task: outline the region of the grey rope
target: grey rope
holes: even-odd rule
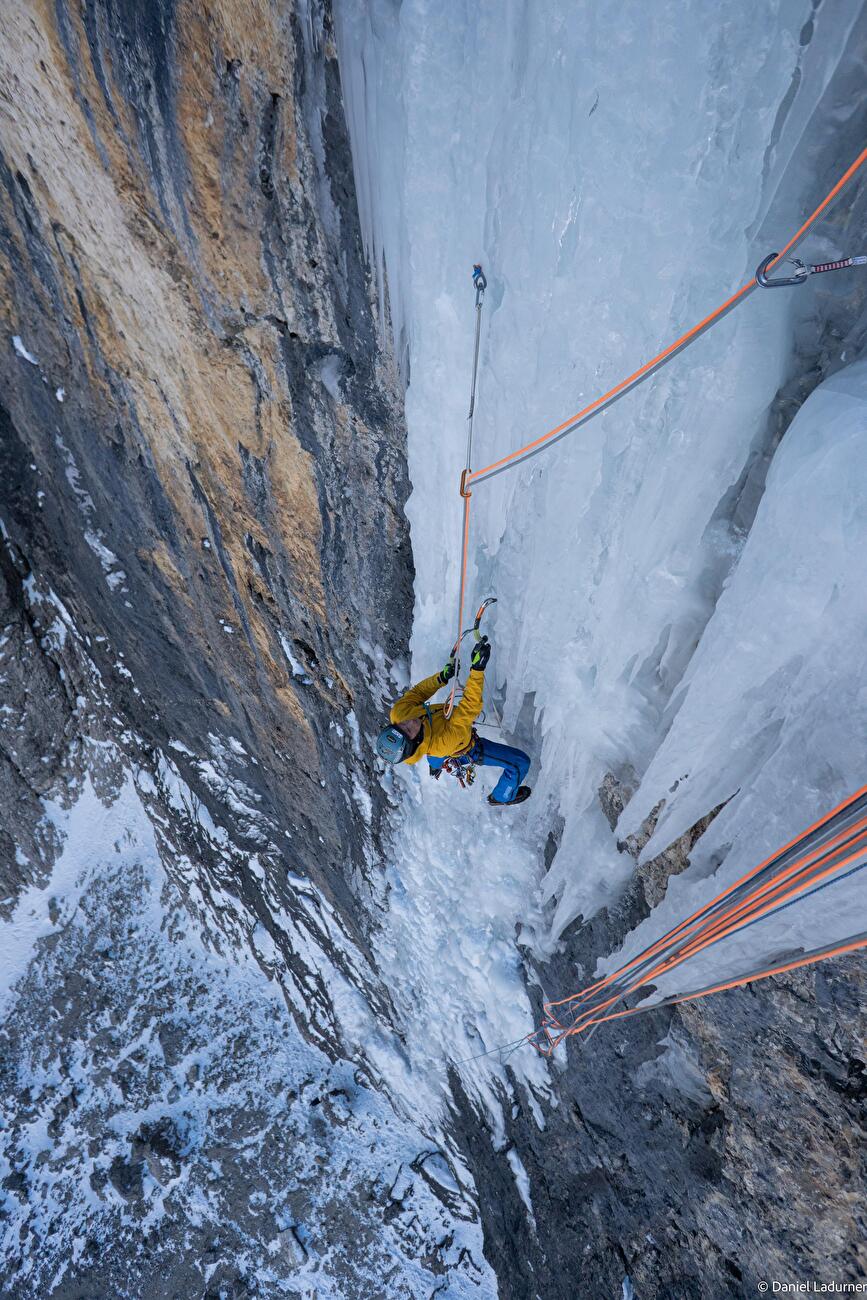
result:
[[[480,342],[481,316],[484,299],[484,295],[487,283],[480,266],[474,268],[474,283],[476,296],[475,305],[476,315],[471,390],[468,418],[468,431],[466,461],[466,468],[468,475],[471,469],[472,449],[474,425],[474,416]]]

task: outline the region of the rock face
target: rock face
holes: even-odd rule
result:
[[[408,641],[413,573],[403,506],[407,493],[402,396],[388,349],[381,347],[361,245],[328,3],[61,3],[5,7],[0,55],[0,909],[35,955],[4,953],[4,977],[22,977],[0,1034],[3,1111],[0,1288],[5,1296],[275,1295],[412,1293],[452,1270],[477,1278],[487,1270],[461,1227],[475,1212],[425,1171],[440,1154],[435,1135],[399,1115],[358,1044],[368,1029],[391,1042],[389,999],[372,964],[356,897],[367,889],[386,801],[359,738],[375,729],[392,667]]]
[[[209,732],[231,737],[259,762],[229,756],[269,819],[293,836],[287,856],[334,897],[345,899],[346,862],[359,862],[362,843],[348,786],[358,779],[330,722],[352,713],[370,723],[372,668],[358,651],[368,631],[393,655],[407,640],[412,570],[401,506],[406,494],[401,400],[389,358],[378,345],[363,262],[328,14],[319,7],[158,4],[110,4],[13,7],[4,20],[0,224],[2,329],[2,513],[11,541],[66,605],[128,726],[156,747],[172,739],[197,753]],[[212,795],[180,759],[181,766],[217,816]]]

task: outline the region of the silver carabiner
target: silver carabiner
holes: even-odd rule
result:
[[[759,265],[755,274],[756,283],[763,288],[790,287],[804,284],[811,273],[812,268],[807,266],[799,259],[786,259],[797,268],[795,275],[787,277],[769,278],[767,272],[770,265],[779,256],[775,251],[765,257]]]

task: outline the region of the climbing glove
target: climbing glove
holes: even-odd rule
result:
[[[439,675],[440,682],[444,685],[454,677],[456,669],[454,657],[451,656],[441,671]]]
[[[486,668],[490,657],[491,650],[491,646],[486,636],[482,636],[480,640],[474,646],[471,657],[471,670],[483,672]]]

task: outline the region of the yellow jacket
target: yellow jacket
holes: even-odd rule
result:
[[[413,686],[395,702],[390,711],[390,721],[395,724],[418,718],[422,720],[421,739],[413,754],[404,761],[411,765],[416,763],[424,756],[443,758],[458,755],[467,749],[472,741],[472,725],[482,709],[483,699],[484,673],[471,669],[463,696],[448,720],[443,715],[444,704],[430,705],[431,721],[427,716],[424,703],[441,688],[439,674],[430,677]]]

